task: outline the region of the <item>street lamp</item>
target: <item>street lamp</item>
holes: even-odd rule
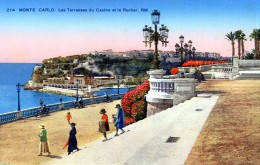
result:
[[[178,52],[180,52],[181,61],[183,61],[183,52],[184,50],[183,45],[184,41],[184,37],[182,34],[179,38],[179,40],[181,44],[181,46],[179,46],[179,44],[176,44],[175,47],[177,49],[178,47]],[[177,48],[176,46],[177,45]]]
[[[118,91],[117,89],[118,98],[120,98],[120,94],[119,96],[120,92],[119,91],[120,81],[119,77],[117,77],[117,81]]]
[[[78,101],[78,85],[79,81],[80,80],[76,79],[76,104]]]
[[[158,53],[158,41],[160,41],[162,42],[162,46],[164,46],[166,47],[168,42],[170,41],[167,41],[169,29],[163,23],[159,29],[160,33],[158,33],[157,28],[158,23],[159,25],[160,19],[160,13],[158,10],[154,10],[151,15],[152,21],[152,22],[154,25],[154,29],[153,31],[152,27],[148,27],[146,24],[145,27],[143,29],[143,33],[145,40],[144,42],[146,47],[148,42],[150,47],[151,47],[151,43],[154,42],[155,46],[154,57],[152,64],[152,68],[155,69],[159,69],[160,63],[158,59],[159,54]]]
[[[192,48],[193,60],[195,57],[196,48],[194,47]]]
[[[190,39],[188,42],[189,51],[188,49],[189,59],[191,58],[192,50],[192,41]]]
[[[20,111],[20,87],[24,86],[19,83],[15,86],[17,87],[18,99],[18,111]]]
[[[187,43],[185,43],[184,46],[185,58],[186,60],[187,58],[188,51],[188,47],[189,47]]]
[[[188,45],[186,42],[183,46],[184,41],[184,37],[182,34],[179,38],[179,43],[180,41],[181,46],[177,43],[176,42],[175,48],[177,55],[180,51],[181,62],[183,62],[184,58],[184,52],[186,57],[186,55],[189,55],[188,59],[192,58],[191,57],[192,52],[193,54],[192,50],[193,52],[192,45],[192,41],[190,40],[188,41]],[[196,50],[194,47],[193,48]]]
[[[177,42],[175,45],[176,54],[179,54],[180,46]]]

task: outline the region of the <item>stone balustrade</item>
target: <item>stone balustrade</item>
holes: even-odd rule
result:
[[[162,70],[153,70],[155,71],[150,71],[147,73],[151,75],[149,80],[150,84],[150,89],[147,95],[146,96],[146,101],[148,102],[147,111],[147,116],[150,116],[154,114],[169,108],[191,98],[195,96],[195,79],[193,78],[175,78],[176,76],[174,78],[166,76],[162,77],[164,76],[162,75],[166,73]]]
[[[238,63],[239,67],[260,67],[260,60],[238,60]]]
[[[212,71],[214,72],[218,72],[231,73],[233,70],[232,66],[212,66]]]
[[[196,69],[198,69],[202,71],[203,72],[209,71],[213,69],[215,67],[227,67],[231,65],[229,64],[213,64],[209,65],[203,65],[196,67],[178,67],[179,71],[180,72],[187,73],[191,73],[191,74],[195,73]]]
[[[162,92],[173,93],[174,91],[174,79],[151,79],[150,82],[150,88],[151,92]]]

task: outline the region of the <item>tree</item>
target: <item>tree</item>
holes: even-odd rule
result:
[[[243,59],[254,59],[255,57],[255,51],[253,49],[252,52],[247,53],[244,57]]]
[[[242,54],[242,60],[244,57],[244,41],[246,41],[246,36],[243,32],[240,37],[242,38],[240,38],[241,40]]]
[[[241,36],[243,32],[241,31],[243,30],[238,30],[236,31],[235,32],[235,38],[238,42],[238,54],[240,60],[241,57]]]
[[[226,39],[230,41],[231,41],[232,49],[232,57],[234,57],[235,53],[235,46],[234,48],[235,43],[236,42],[234,42],[236,38],[235,39],[235,34],[232,32],[228,33],[226,35],[227,38]]]
[[[255,43],[255,50],[256,56],[255,57],[256,59],[260,59],[259,47],[259,43],[258,36],[260,33],[260,29],[253,29],[252,33],[248,36],[251,38],[250,40],[254,39]]]

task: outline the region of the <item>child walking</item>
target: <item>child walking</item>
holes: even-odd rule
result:
[[[69,111],[66,116],[68,123],[69,125],[70,123],[70,119],[71,121],[72,117]]]

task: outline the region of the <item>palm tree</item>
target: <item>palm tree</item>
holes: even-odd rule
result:
[[[240,37],[241,41],[242,53],[242,60],[244,56],[244,41],[246,41],[246,36],[243,32]]]
[[[235,34],[233,32],[229,32],[231,33],[228,33],[224,36],[228,37],[226,39],[230,41],[231,41],[232,49],[232,57],[234,57],[235,53],[235,46],[234,48],[235,43],[236,42],[234,42],[236,38],[235,39]]]
[[[236,31],[235,32],[235,38],[238,42],[238,54],[240,60],[241,57],[241,36],[243,32],[241,31],[243,30],[238,30]]]
[[[255,43],[255,50],[256,56],[255,57],[256,59],[260,59],[259,49],[259,45],[258,36],[260,33],[260,29],[253,29],[253,30],[249,37],[252,38],[250,40],[254,39]]]

